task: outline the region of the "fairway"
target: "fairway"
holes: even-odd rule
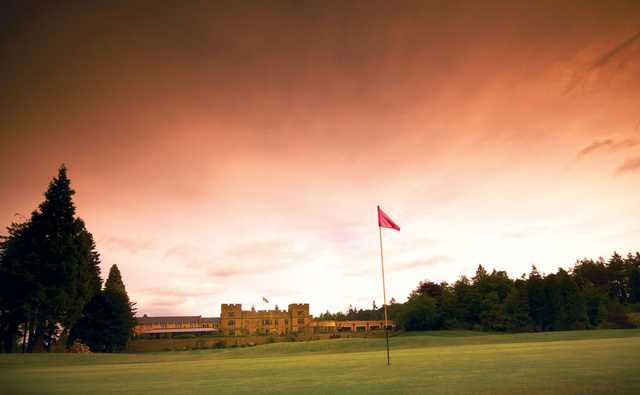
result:
[[[309,342],[279,343],[249,348],[156,353],[152,354],[28,354],[0,355],[0,369],[1,393],[74,393],[78,394],[123,393],[418,393],[440,394],[457,393],[599,393],[622,394],[640,393],[640,330],[600,330],[586,331],[504,335],[457,331],[443,331],[401,335],[392,338],[392,366],[386,367],[384,339],[341,339]]]

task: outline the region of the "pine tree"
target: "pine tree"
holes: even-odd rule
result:
[[[58,176],[52,180],[45,195],[45,200],[32,215],[36,241],[35,249],[40,261],[35,275],[44,287],[44,297],[37,311],[35,339],[39,344],[41,337],[49,350],[58,333],[56,329],[59,323],[63,329],[61,336],[65,337],[70,329],[80,316],[85,305],[99,289],[101,281],[99,277],[99,261],[92,238],[81,219],[75,217],[76,210],[72,198],[76,191],[71,189],[66,167],[62,165],[59,169]]]
[[[532,266],[532,269],[529,275],[526,286],[527,290],[529,309],[529,313],[534,330],[544,330],[545,320],[544,322],[545,312],[545,300],[546,302],[544,281],[542,277],[535,266]]]
[[[635,257],[630,254],[627,260],[629,263],[629,288],[630,298],[632,303],[640,303],[640,254],[636,254]]]
[[[578,287],[574,279],[563,269],[558,269],[558,286],[561,298],[561,302],[564,312],[564,322],[561,323],[561,329],[583,329],[587,326],[588,320],[585,299],[583,294]]]
[[[27,262],[29,258],[28,249],[28,240],[27,234],[30,230],[30,222],[14,223],[8,228],[8,236],[0,237],[0,352],[11,352],[16,351],[16,344],[17,336],[24,335],[29,315],[31,300],[37,288],[26,271]],[[22,330],[19,334],[19,326],[22,326]]]
[[[134,304],[130,302],[119,270],[115,264],[110,269],[109,276],[106,281],[104,290],[96,295],[84,309],[83,316],[73,328],[67,344],[72,344],[77,338],[87,344],[92,351],[107,352],[116,352],[124,350],[132,334],[133,329],[136,325]]]
[[[30,220],[10,231],[7,239],[3,243],[6,247],[2,255],[2,270],[10,272],[17,276],[15,284],[21,284],[21,289],[7,296],[14,299],[22,291],[27,292],[22,309],[25,315],[22,328],[28,328],[29,351],[49,350],[59,337],[64,338],[70,329],[80,316],[84,306],[100,288],[99,256],[95,250],[95,244],[83,221],[75,216],[76,211],[72,198],[75,193],[71,188],[65,165],[59,168],[58,175],[51,182],[45,194],[45,199],[32,214]]]
[[[613,298],[617,298],[620,303],[625,303],[628,298],[628,289],[627,268],[624,259],[615,251],[607,265],[607,271],[610,285],[609,290],[610,296]]]
[[[526,280],[521,279],[516,280],[515,284],[511,291],[505,300],[505,309],[510,319],[511,330],[524,330],[528,329],[530,325],[529,304],[527,285]]]
[[[110,269],[108,277],[105,283],[105,291],[111,291],[118,292],[122,293],[126,295],[126,292],[124,284],[122,280],[122,277],[117,265],[114,264]]]

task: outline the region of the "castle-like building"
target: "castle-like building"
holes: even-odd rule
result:
[[[305,328],[309,327],[313,317],[309,313],[309,304],[290,304],[287,310],[281,310],[277,308],[274,310],[242,310],[241,304],[221,304],[220,329],[224,334],[231,335],[250,335],[254,334],[285,335],[303,332]]]
[[[220,317],[183,316],[163,317],[137,317],[138,323],[134,330],[137,335],[149,334],[153,335],[168,334],[213,332],[231,336],[261,335],[284,336],[295,334],[311,335],[322,333],[347,332],[368,332],[374,330],[384,329],[384,320],[339,321],[314,319],[309,312],[309,303],[303,304],[289,304],[287,310],[282,310],[277,307],[273,310],[242,310],[242,304],[222,304]],[[389,321],[388,325],[395,329],[395,322]]]

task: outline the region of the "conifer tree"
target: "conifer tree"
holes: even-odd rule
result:
[[[636,253],[636,255],[629,254],[627,260],[629,268],[629,287],[630,299],[632,303],[640,303],[640,253]]]
[[[526,287],[527,291],[529,308],[529,313],[532,325],[534,330],[544,330],[545,304],[546,299],[545,296],[544,282],[542,277],[535,266],[532,266],[532,269],[529,275]]]
[[[104,290],[99,293],[88,303],[83,312],[83,316],[74,327],[68,340],[68,345],[77,339],[87,344],[92,351],[105,352],[117,352],[125,349],[136,323],[134,315],[134,304],[130,302],[119,270],[115,264],[110,269],[109,276],[106,281]]]
[[[109,291],[118,292],[126,295],[126,292],[124,284],[122,280],[122,276],[116,264],[111,266],[108,277],[105,283],[105,291]]]
[[[65,338],[68,331],[80,316],[83,307],[100,288],[99,256],[95,250],[95,244],[83,221],[77,218],[72,198],[75,192],[71,188],[66,168],[63,164],[45,192],[45,199],[33,213],[28,221],[9,230],[9,235],[3,242],[2,265],[0,272],[4,280],[13,278],[12,283],[19,291],[9,293],[3,298],[15,301],[24,300],[21,308],[13,306],[15,310],[21,309],[24,315],[21,327],[29,332],[23,339],[28,339],[29,351],[49,350],[59,337]],[[14,337],[18,335],[12,323],[8,337]],[[22,291],[27,294],[21,299],[19,295]]]

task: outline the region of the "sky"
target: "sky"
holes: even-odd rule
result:
[[[472,276],[478,265],[520,276],[535,265],[545,273],[572,266],[578,259],[639,251],[640,232],[640,1],[341,2],[123,2],[118,5],[2,3],[0,23],[0,226],[29,217],[61,163],[67,164],[78,213],[95,237],[104,274],[116,263],[140,315],[219,315],[220,303],[239,303],[261,309],[293,303],[310,303],[312,314],[383,303],[376,207],[378,203],[403,229],[383,231],[387,295],[403,302],[420,280],[455,282],[461,275]]]

